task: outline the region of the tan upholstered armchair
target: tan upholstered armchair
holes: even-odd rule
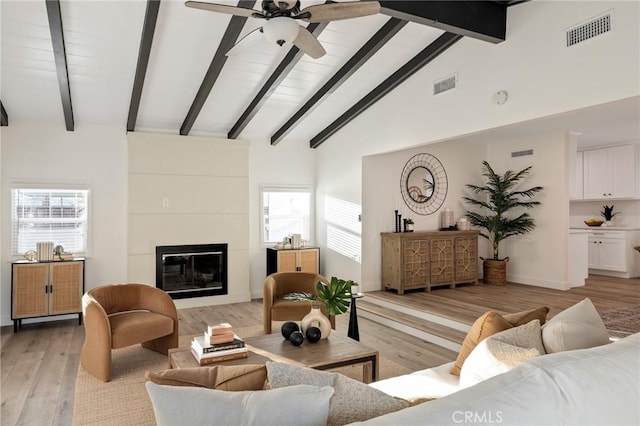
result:
[[[81,354],[81,362],[85,369],[98,378],[104,381],[111,381],[111,350],[141,343],[146,348],[166,354],[170,348],[178,347],[178,319],[176,307],[170,296],[160,289],[141,284],[121,284],[97,287],[87,292],[83,297],[83,306],[85,339]]]
[[[267,276],[264,283],[263,303],[264,329],[265,334],[270,334],[272,330],[272,321],[299,321],[310,312],[310,303],[306,301],[296,301],[286,300],[282,298],[285,294],[296,292],[301,292],[317,294],[316,286],[318,282],[330,283],[325,277],[319,274],[304,272],[278,272]],[[335,329],[335,316],[331,315],[329,318],[333,329]],[[326,311],[322,305],[322,311],[326,316]]]

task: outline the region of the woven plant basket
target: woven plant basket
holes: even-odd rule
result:
[[[483,261],[483,279],[484,283],[491,285],[498,285],[503,286],[507,284],[506,277],[506,271],[507,263],[509,259],[508,257],[503,260],[483,259],[485,258],[480,257]]]

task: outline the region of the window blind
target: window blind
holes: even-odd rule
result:
[[[12,188],[11,193],[11,255],[20,255],[29,250],[36,250],[37,242],[51,241],[56,245],[62,245],[65,251],[83,255],[87,250],[88,206],[89,191],[85,189],[52,189],[30,188]]]

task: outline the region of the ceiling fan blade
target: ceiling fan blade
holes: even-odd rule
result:
[[[301,50],[312,58],[317,59],[325,55],[326,51],[320,43],[307,28],[299,25],[299,29],[297,37],[293,40],[293,44]]]
[[[234,15],[238,16],[249,17],[254,17],[254,14],[262,15],[258,11],[251,9],[244,8],[219,4],[210,3],[195,1],[186,1],[185,6],[192,8]]]
[[[258,27],[248,33],[234,44],[225,54],[228,57],[235,57],[240,55],[246,51],[251,47],[257,44],[263,38],[262,31],[262,27]]]
[[[338,20],[348,19],[378,14],[380,10],[380,5],[378,1],[356,1],[354,2],[349,2],[326,4],[313,5],[303,9],[299,15],[303,15],[308,12],[309,17],[303,17],[304,20],[313,23],[317,23]]]

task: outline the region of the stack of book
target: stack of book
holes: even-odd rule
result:
[[[203,336],[194,337],[191,346],[191,350],[194,356],[200,365],[205,365],[223,361],[245,358],[248,356],[244,341],[234,333],[231,325],[227,323],[223,323],[217,325],[211,326],[205,331]]]

